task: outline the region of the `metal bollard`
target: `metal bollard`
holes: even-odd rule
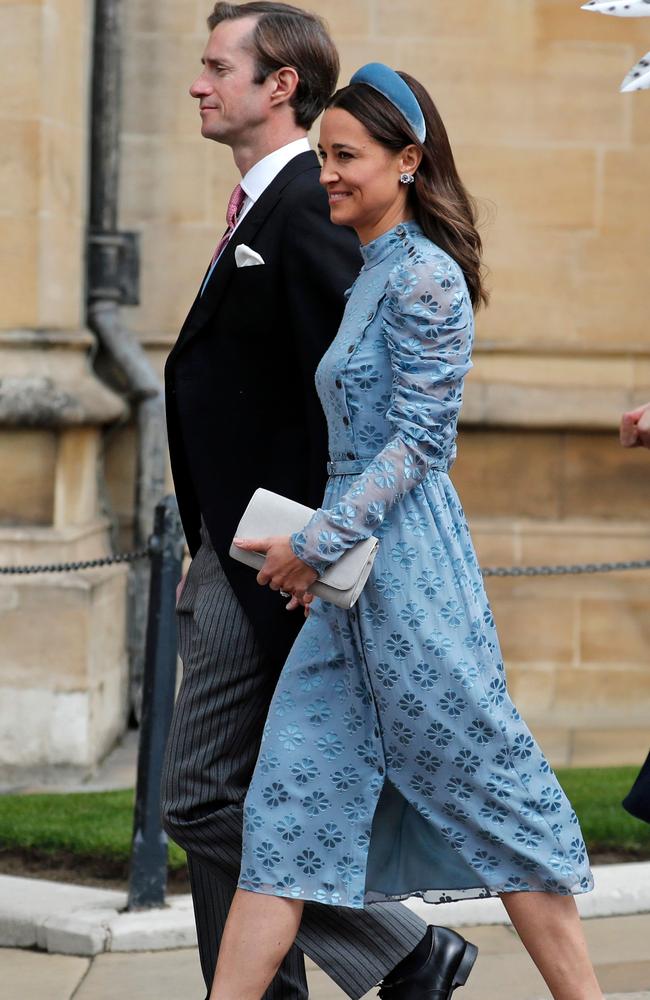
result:
[[[164,906],[167,878],[167,837],[162,828],[160,813],[160,787],[164,751],[172,716],[175,688],[177,652],[175,610],[175,590],[181,576],[184,542],[175,496],[167,496],[156,506],[153,533],[150,540],[151,568],[143,689],[143,697],[138,756],[137,782],[127,910],[133,910]]]

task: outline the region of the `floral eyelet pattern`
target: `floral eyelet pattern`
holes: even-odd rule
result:
[[[296,554],[321,572],[358,540],[374,533],[381,541],[371,576],[355,608],[349,613],[317,599],[282,671],[269,712],[258,763],[245,803],[245,826],[240,886],[253,891],[351,907],[418,894],[435,903],[512,891],[586,892],[593,884],[578,820],[536,742],[510,700],[494,622],[462,508],[447,473],[453,463],[463,380],[471,366],[473,315],[466,284],[458,266],[409,221],[363,248],[364,266],[351,291],[341,328],[319,367],[315,381],[328,419],[331,460],[362,459],[366,468],[359,475],[331,477],[321,508],[291,542]],[[406,877],[386,846],[399,839],[409,864]],[[382,857],[380,876],[374,854]]]

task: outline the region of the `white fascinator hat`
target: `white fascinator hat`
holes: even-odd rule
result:
[[[626,17],[650,17],[650,0],[590,0],[582,5],[582,9],[611,16]],[[650,51],[628,72],[620,87],[621,92],[625,93],[639,90],[650,89]]]

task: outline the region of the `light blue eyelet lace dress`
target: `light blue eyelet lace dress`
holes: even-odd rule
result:
[[[317,370],[316,382],[329,426],[331,472],[322,507],[291,543],[297,555],[321,572],[359,539],[375,534],[381,541],[371,576],[355,608],[348,612],[317,599],[287,659],[271,705],[258,761],[246,800],[241,889],[359,908],[370,902],[417,895],[435,903],[519,890],[582,893],[594,887],[578,820],[542,753],[509,698],[497,634],[461,505],[447,473],[453,462],[463,380],[470,368],[474,316],[462,272],[453,260],[426,238],[417,224],[408,221],[362,248],[364,265],[352,288],[340,330]]]

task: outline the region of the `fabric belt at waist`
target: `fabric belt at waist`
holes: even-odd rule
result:
[[[368,466],[373,459],[369,459],[358,459],[335,461],[329,461],[327,464],[327,471],[329,476],[352,475],[356,475],[362,473]]]
[[[374,459],[371,458],[367,459],[358,459],[334,461],[327,462],[327,472],[329,476],[336,476],[357,475],[366,470]],[[448,466],[441,464],[434,464],[429,467],[429,472],[434,471],[448,473]]]

